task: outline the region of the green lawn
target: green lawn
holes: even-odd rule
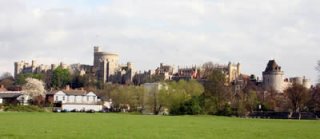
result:
[[[128,138],[140,139],[141,138],[154,139],[179,138],[183,139],[190,138],[195,138],[199,139],[204,138],[212,139],[213,138],[222,139],[226,138],[237,139],[251,139],[264,138],[273,139],[277,138],[282,139],[291,139],[295,138],[299,139],[308,138],[313,139],[320,138],[320,121],[307,121],[285,120],[248,119],[233,118],[209,116],[158,116],[119,114],[107,114],[99,113],[95,114],[79,113],[8,113],[0,112],[0,138],[46,138],[62,139],[69,138],[79,139],[98,138],[117,138],[121,139]]]

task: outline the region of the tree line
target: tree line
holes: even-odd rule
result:
[[[157,86],[152,88],[147,89],[142,85],[129,85],[109,84],[98,82],[93,75],[85,75],[81,76],[76,74],[72,74],[66,69],[59,67],[48,74],[19,74],[15,80],[9,73],[3,74],[0,78],[0,84],[4,85],[8,88],[20,85],[26,90],[31,93],[31,97],[36,97],[43,94],[32,93],[38,91],[33,88],[40,90],[48,90],[52,88],[57,89],[63,89],[67,84],[74,88],[78,88],[83,87],[87,90],[96,92],[99,97],[104,100],[113,100],[113,111],[124,111],[144,113],[182,115],[187,114],[194,115],[199,114],[222,115],[229,116],[233,115],[240,116],[247,116],[254,112],[259,111],[292,112],[300,113],[303,112],[313,112],[315,113],[320,111],[320,85],[314,86],[309,90],[301,85],[294,84],[286,89],[283,93],[278,93],[272,90],[264,90],[253,81],[248,80],[239,86],[236,84],[226,84],[226,78],[225,74],[221,69],[217,68],[212,64],[206,63],[203,68],[205,69],[203,75],[206,80],[199,81],[195,80],[166,81],[160,80],[156,80],[161,87]],[[41,100],[35,99],[36,104],[42,104]],[[320,61],[316,69],[320,71]],[[44,85],[41,87],[33,87],[35,83],[38,86]],[[40,80],[40,83],[32,79]]]

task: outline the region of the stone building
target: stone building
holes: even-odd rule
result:
[[[19,62],[15,62],[14,65],[14,77],[17,77],[18,74],[23,73],[36,73],[45,72],[51,68],[48,68],[48,66],[40,65],[39,66],[37,65],[35,59],[34,61],[33,59],[31,64],[27,62],[23,61]]]
[[[218,64],[214,65],[214,68],[220,70],[225,74],[226,82],[227,85],[231,84],[233,82],[238,79],[241,75],[241,67],[240,63],[235,63],[237,64],[229,62],[227,65],[222,65]],[[203,68],[202,70],[204,70]]]
[[[284,73],[281,69],[281,67],[277,64],[275,60],[270,60],[267,65],[266,69],[265,70],[262,74],[263,74],[263,79],[262,84],[264,89],[267,90],[271,90],[275,91],[279,93],[283,93],[283,91],[289,87],[294,84],[299,84],[309,89],[311,88],[311,80],[307,79],[304,77],[298,77],[284,78]]]
[[[164,77],[164,80],[171,80],[172,77],[174,73],[174,67],[169,65],[165,65],[162,63],[160,63],[160,67],[158,67],[155,71],[155,75],[160,75]]]
[[[92,73],[93,69],[92,70],[92,66],[88,65],[78,64],[70,64],[72,65],[65,64],[62,62],[59,64],[44,65],[44,64],[37,65],[35,60],[32,60],[32,63],[30,64],[27,62],[23,61],[14,63],[14,77],[18,77],[16,76],[20,74],[24,74],[31,73],[38,74],[42,73],[43,74],[47,74],[59,67],[59,66],[63,68],[64,69],[68,69],[72,74],[75,73],[80,73],[80,75],[83,75],[88,73]]]
[[[227,77],[227,82],[230,83],[238,79],[238,78],[241,74],[240,63],[234,64],[230,62],[229,61],[227,68],[228,71],[227,72],[226,79]]]
[[[291,84],[298,84],[302,85],[306,88],[310,89],[312,85],[311,82],[311,80],[309,79],[304,78],[306,77],[293,77],[288,80],[290,83]]]
[[[95,45],[94,50],[94,64],[93,66],[96,70],[97,79],[103,82],[109,82],[111,81],[110,77],[116,73],[116,72],[119,68],[119,58],[118,54],[103,52],[101,52],[99,47]]]
[[[267,65],[266,69],[265,70],[262,74],[263,74],[263,88],[266,90],[273,90],[279,92],[283,92],[284,88],[285,88],[284,83],[284,73],[281,69],[281,67],[277,64],[275,60],[270,60]]]
[[[119,70],[118,68],[114,74],[110,76],[110,79],[112,83],[125,84],[131,84],[134,76],[135,75],[134,70],[132,65],[133,64],[129,62],[125,65],[123,65],[119,66]]]
[[[202,69],[195,67],[197,66],[191,66],[193,67],[179,68],[178,67],[178,72],[174,74],[175,75],[171,78],[174,80],[181,80],[181,79],[185,80],[196,79],[200,79],[200,70]]]
[[[77,73],[82,76],[88,74],[92,75],[97,77],[97,80],[102,82],[104,83],[109,82],[116,83],[127,82],[131,82],[134,75],[133,67],[131,63],[127,63],[127,65],[121,66],[123,65],[119,65],[119,55],[114,53],[102,52],[98,46],[94,46],[94,52],[93,65],[78,64],[74,64],[68,65],[61,62],[60,64],[51,64],[50,66],[44,65],[38,65],[37,66],[36,61],[33,60],[31,64],[28,63],[24,61],[14,63],[14,76],[17,77],[17,75],[25,73],[42,73],[46,74],[60,66],[65,69],[69,69],[70,73],[73,74]]]

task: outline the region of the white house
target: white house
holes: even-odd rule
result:
[[[66,111],[101,111],[103,106],[98,104],[100,101],[97,97],[95,93],[91,92],[87,92],[82,90],[62,90],[64,91],[60,91],[53,93],[53,97],[54,109],[57,111],[63,110]]]
[[[23,92],[21,91],[0,91],[0,104],[7,104],[7,105],[11,104],[15,104],[28,105],[28,102],[31,98]]]

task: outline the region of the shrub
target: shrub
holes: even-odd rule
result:
[[[230,105],[229,104],[225,104],[223,108],[217,111],[216,115],[225,116],[232,116],[233,115],[233,111]]]
[[[201,98],[199,97],[193,97],[193,98],[179,105],[175,105],[170,108],[170,114],[175,115],[197,115],[202,113],[201,100]]]
[[[29,106],[17,105],[8,105],[10,106],[5,106],[4,109],[4,111],[8,111],[19,112],[45,112],[45,110],[44,109],[37,106],[27,105]]]
[[[1,104],[0,105],[0,112],[2,110],[4,106]]]

